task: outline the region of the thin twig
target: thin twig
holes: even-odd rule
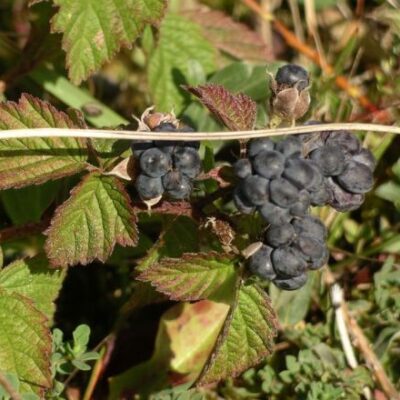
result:
[[[0,244],[11,240],[14,240],[34,235],[39,234],[45,230],[48,226],[51,218],[46,218],[36,223],[28,223],[23,225],[17,226],[13,226],[1,229],[0,232]]]
[[[21,397],[13,387],[2,372],[0,372],[0,384],[10,396],[11,400],[21,400]]]
[[[343,302],[343,294],[342,290],[338,284],[334,283],[331,287],[331,296],[332,304],[335,310],[336,321],[339,334],[342,345],[346,359],[350,367],[354,369],[358,366],[358,364],[350,339],[349,333],[348,333],[343,314],[343,310],[342,306]]]
[[[208,140],[212,141],[223,140],[231,140],[250,139],[260,137],[286,135],[328,131],[348,130],[355,131],[369,131],[387,133],[400,134],[400,127],[394,126],[376,124],[360,123],[335,123],[270,129],[235,131],[203,132],[193,132],[189,133],[177,132],[152,132],[98,129],[73,129],[51,128],[22,129],[8,130],[4,130],[0,132],[0,139],[52,137],[77,137],[84,138],[142,140],[163,140],[167,141],[186,140]]]
[[[344,311],[343,307],[344,303],[343,295],[343,291],[338,283],[334,283],[331,287],[331,298],[333,306],[335,309],[335,313],[337,326],[344,353],[348,364],[354,370],[358,365],[358,364],[353,347],[351,343],[350,336],[346,324],[344,317]],[[371,398],[371,391],[366,385],[363,389],[364,396],[368,400]]]
[[[367,338],[355,319],[351,314],[344,299],[342,297],[341,302],[342,317],[345,323],[344,328],[349,331],[355,345],[363,355],[367,365],[371,370],[382,389],[389,398],[391,400],[400,400],[400,395],[391,382],[385,372],[377,356],[373,350]],[[326,272],[326,281],[333,289],[335,280],[331,271],[327,267]],[[348,344],[346,344],[346,350],[347,352],[346,357],[354,366],[354,360],[357,364],[357,361],[350,355],[352,351],[349,350]],[[337,300],[337,294],[331,292],[333,302]],[[346,341],[345,337],[347,334],[346,332],[343,337],[341,336],[342,343]],[[343,330],[343,323],[341,328]]]

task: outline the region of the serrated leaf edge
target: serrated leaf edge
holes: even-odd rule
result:
[[[208,372],[212,367],[216,358],[218,357],[219,351],[223,344],[230,328],[234,313],[238,304],[240,289],[245,283],[242,277],[238,279],[235,296],[233,303],[212,351],[209,358],[194,385],[199,387],[211,384],[218,383],[222,379],[214,379],[206,380],[205,378]],[[262,290],[256,283],[254,286],[260,294],[265,300],[265,304],[268,310],[274,317],[268,323],[272,328],[268,336],[269,341],[276,336],[279,327],[277,319],[269,297],[264,290]],[[272,348],[267,347],[264,351],[258,353],[257,357],[254,363],[254,365],[259,363],[272,352]],[[239,375],[244,371],[240,369],[233,370],[231,377],[233,378]]]
[[[101,61],[98,68],[89,68],[86,72],[85,76],[80,79],[74,79],[70,74],[70,70],[73,64],[69,56],[67,46],[65,43],[63,36],[61,47],[66,54],[66,66],[69,72],[69,77],[74,84],[79,85],[85,80],[87,79],[95,72],[108,62],[123,48],[131,49],[135,41],[140,36],[144,29],[146,24],[150,24],[156,26],[159,24],[159,21],[154,19],[148,18],[144,18],[142,21],[142,26],[138,29],[139,33],[137,38],[135,38],[132,42],[124,40],[118,41],[114,49],[108,54],[108,58]],[[56,34],[62,34],[64,37],[65,31],[56,29],[55,24],[56,19],[58,15],[54,15],[50,21],[51,33]],[[168,0],[162,0],[164,5],[160,19],[161,21],[164,17],[167,9],[168,4]],[[34,2],[32,5],[36,4]]]
[[[29,308],[35,311],[41,318],[40,326],[43,334],[42,338],[47,338],[50,344],[52,344],[52,336],[49,328],[48,327],[48,319],[45,314],[38,309],[35,305],[33,300],[28,297],[15,292],[9,293],[5,290],[0,287],[0,296],[6,295],[10,297],[14,297],[18,299],[26,305]],[[49,349],[42,349],[42,352],[45,354],[47,363],[46,369],[48,370],[48,376],[46,376],[42,370],[43,376],[48,382],[48,386],[44,386],[36,384],[22,380],[22,381],[27,383],[38,388],[40,393],[40,397],[43,398],[46,391],[52,387],[51,370],[51,356],[52,350],[51,345]]]
[[[50,265],[55,268],[72,266],[72,264],[63,262],[64,261],[48,256],[51,252],[51,242],[49,238],[51,231],[61,224],[60,219],[60,215],[73,199],[73,198],[91,177],[95,175],[102,176],[99,172],[95,171],[86,175],[70,192],[70,197],[55,210],[54,214],[49,227],[42,233],[47,237],[44,248],[49,260]],[[79,259],[74,265],[81,264],[86,265],[98,259],[100,262],[105,263],[115,247],[116,243],[122,246],[136,246],[138,242],[139,234],[137,226],[137,217],[132,206],[131,200],[128,195],[123,184],[118,178],[114,177],[117,188],[123,196],[132,210],[132,217],[130,221],[133,227],[135,234],[135,239],[127,240],[122,240],[125,238],[116,236],[113,241],[110,247],[112,251],[105,257],[87,257],[84,259]]]
[[[171,292],[167,290],[163,290],[158,283],[149,279],[149,275],[152,271],[152,268],[160,264],[164,266],[164,267],[169,264],[184,264],[188,262],[192,262],[199,259],[203,260],[207,260],[207,258],[213,258],[217,261],[223,262],[225,260],[230,261],[234,261],[234,256],[226,253],[222,254],[214,251],[210,252],[192,253],[185,253],[179,258],[172,258],[166,257],[157,262],[154,263],[145,270],[139,274],[135,279],[142,282],[147,282],[159,292],[167,296],[170,300],[179,301],[195,301],[204,299],[206,297],[200,296],[189,295],[183,296],[178,296]],[[194,274],[196,272],[188,272],[188,274],[192,273]]]

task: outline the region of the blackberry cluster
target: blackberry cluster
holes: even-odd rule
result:
[[[132,151],[139,164],[140,172],[136,179],[135,186],[138,193],[143,200],[149,200],[158,198],[165,194],[172,199],[181,200],[189,197],[192,191],[193,185],[193,179],[197,177],[201,170],[201,161],[198,151],[201,143],[197,141],[161,141],[146,140],[132,142]],[[153,131],[160,132],[192,132],[192,128],[186,127],[179,129],[172,123],[164,122],[153,128]]]
[[[318,269],[324,265],[328,256],[328,251],[324,243],[327,235],[325,227],[321,221],[309,215],[309,206],[321,202],[320,188],[323,184],[324,178],[316,162],[303,156],[303,143],[299,137],[291,136],[276,143],[267,138],[256,139],[249,142],[248,151],[248,158],[239,160],[234,165],[235,174],[240,180],[234,191],[234,201],[240,212],[251,213],[257,210],[269,226],[264,237],[264,245],[250,258],[250,271],[264,279],[272,280],[276,286],[288,290],[293,290],[303,286],[307,279],[307,269]]]
[[[342,212],[353,210],[361,206],[365,198],[365,194],[372,189],[374,183],[373,174],[376,164],[375,158],[369,150],[363,147],[360,141],[349,131],[329,131],[313,134],[300,135],[309,158],[317,164],[324,177],[323,188],[327,200],[321,204],[328,204],[337,210]]]
[[[364,194],[372,188],[375,161],[372,155],[367,149],[363,149],[357,138],[348,132],[325,132],[297,136],[290,136],[276,143],[267,138],[256,139],[249,142],[248,149],[248,158],[238,160],[234,166],[235,175],[240,179],[234,191],[233,197],[237,208],[244,213],[251,213],[258,211],[268,225],[263,241],[263,245],[250,257],[249,270],[263,279],[271,280],[277,287],[287,290],[297,289],[304,285],[307,279],[307,270],[316,270],[325,264],[329,255],[325,242],[327,235],[326,227],[319,219],[309,215],[310,206],[330,205],[340,211],[352,210],[360,206],[364,199]]]

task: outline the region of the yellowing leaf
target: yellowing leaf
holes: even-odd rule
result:
[[[131,47],[133,43],[142,32],[147,23],[154,24],[162,18],[166,5],[166,0],[53,0],[54,4],[58,6],[59,10],[52,21],[53,31],[63,33],[62,47],[67,53],[67,64],[71,80],[76,84],[87,78],[91,73],[97,70],[117,52],[122,47]]]
[[[219,303],[204,300],[194,303],[184,303],[176,305],[167,311],[161,319],[156,341],[155,348],[152,358],[146,362],[138,365],[115,377],[111,378],[110,387],[110,400],[119,399],[122,391],[131,390],[145,395],[160,389],[172,383],[172,378],[180,378],[181,382],[189,382],[196,378],[200,372],[210,353],[230,308],[227,304]]]
[[[71,138],[31,138],[27,139],[14,139],[0,140],[0,189],[21,187],[44,182],[51,179],[56,179],[76,173],[85,168],[87,155],[86,146],[82,140]],[[0,103],[0,130],[32,128],[84,128],[85,126],[74,123],[68,115],[55,109],[50,104],[25,94],[18,103],[10,102]]]
[[[134,246],[137,242],[136,217],[128,196],[123,185],[117,178],[110,176],[103,176],[98,173],[91,173],[71,192],[71,197],[55,211],[55,215],[47,232],[48,237],[45,246],[46,252],[52,264],[56,266],[65,266],[79,264],[87,264],[95,259],[105,262],[110,255],[117,243],[123,246]]]

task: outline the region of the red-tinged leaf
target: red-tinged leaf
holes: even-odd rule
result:
[[[271,306],[270,300],[265,291],[260,288],[256,285],[250,285],[240,282],[234,303],[226,320],[213,352],[208,362],[198,380],[199,386],[215,383],[228,378],[233,378],[251,367],[256,365],[268,355],[271,353],[273,345],[273,339],[276,334],[277,326],[277,320],[274,312]]]
[[[1,370],[17,375],[21,384],[19,390],[20,394],[30,393],[34,393],[44,399],[44,392],[52,386],[50,362],[52,343],[50,332],[48,328],[48,321],[44,314],[34,307],[32,301],[25,297],[17,293],[10,293],[0,288],[0,366]]]
[[[237,131],[253,129],[256,121],[256,117],[257,107],[255,102],[248,96],[242,93],[236,94],[232,94],[221,85],[211,84],[194,87],[195,86],[185,86],[185,89],[199,98],[202,103],[218,118],[231,130]]]
[[[8,139],[0,140],[0,189],[21,187],[44,182],[51,179],[56,179],[76,173],[82,170],[86,167],[87,152],[84,140],[72,138],[30,138],[26,139]],[[87,128],[84,124],[74,121],[66,114],[56,109],[48,103],[24,93],[18,103],[10,102],[0,103],[0,130],[35,128]]]
[[[33,258],[17,260],[0,270],[0,289],[5,293],[15,293],[20,294],[32,300],[36,308],[44,314],[48,318],[49,326],[51,325],[56,308],[54,303],[62,286],[63,281],[66,275],[65,270],[61,269],[50,268],[47,258],[43,256],[37,256]]]
[[[74,188],[69,199],[56,210],[55,215],[46,234],[48,235],[45,246],[47,255],[53,265],[58,266],[65,266],[79,264],[87,264],[96,259],[105,262],[112,252],[116,243],[125,246],[136,246],[138,235],[136,225],[136,215],[123,185],[117,178],[110,176],[103,176],[95,172],[85,177],[79,185]]]
[[[222,286],[229,285],[233,286],[236,279],[236,271],[233,257],[226,254],[221,254],[214,252],[209,253],[185,254],[179,259],[175,259],[165,258],[160,261],[153,264],[140,275],[137,280],[149,282],[159,291],[165,294],[172,300],[191,301],[207,298],[215,294],[220,290]]]
[[[221,11],[205,9],[184,12],[183,15],[201,26],[203,34],[206,38],[218,48],[224,52],[234,57],[239,60],[244,60],[258,62],[265,62],[273,59],[273,53],[258,33],[252,30],[244,24],[235,21],[229,16]]]

